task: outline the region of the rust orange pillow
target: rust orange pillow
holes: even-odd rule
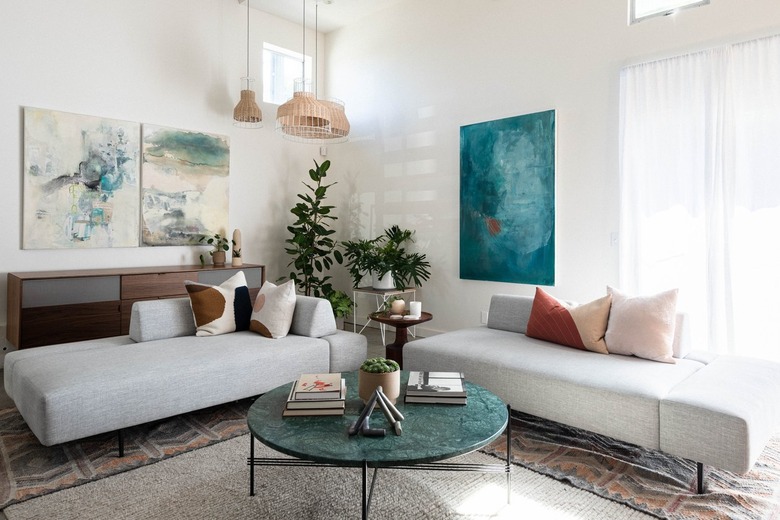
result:
[[[574,306],[558,300],[537,287],[526,331],[527,336],[579,349],[608,354],[607,346],[604,339],[608,322],[611,304],[611,294],[585,304]]]

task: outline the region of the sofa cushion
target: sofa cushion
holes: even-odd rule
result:
[[[302,373],[327,372],[329,368],[329,344],[326,340],[292,336],[277,340],[268,339],[247,331],[204,337],[189,336],[125,345],[109,345],[89,350],[52,354],[20,361],[15,368],[12,389],[19,412],[43,445],[50,445],[160,419],[194,410],[261,394],[295,379]]]
[[[615,354],[631,355],[655,361],[674,363],[673,350],[675,335],[677,288],[657,294],[646,296],[629,296],[614,288],[608,286],[608,294],[612,294],[612,305],[605,337],[607,347],[610,353]]]
[[[216,286],[185,280],[185,286],[189,296],[196,327],[196,336],[210,336],[228,333],[238,330],[247,330],[252,307],[244,271],[240,271],[220,285]]]
[[[336,333],[337,329],[334,314],[330,302],[322,298],[298,295],[296,301],[292,322],[289,333],[298,335],[318,338],[330,335]]]
[[[265,282],[261,288],[255,300],[250,322],[249,329],[265,337],[277,339],[285,337],[290,329],[296,304],[295,284],[292,279],[278,286],[270,282]]]
[[[496,294],[491,297],[488,316],[487,327],[491,329],[503,330],[525,334],[533,303],[533,297],[503,294]]]
[[[668,394],[670,390],[704,366],[696,361],[681,360],[676,364],[656,363],[630,356],[597,356],[592,353],[553,344],[512,332],[477,327],[454,331],[409,342],[404,347],[404,370],[462,371],[468,380],[487,388],[516,410],[609,436],[654,449],[659,448],[659,400]]]
[[[713,360],[706,367],[679,384],[660,401],[661,437],[661,449],[668,453],[737,473],[745,473],[751,468],[780,424],[780,410],[777,405],[780,401],[780,363],[753,358],[722,355]]]
[[[170,299],[150,300],[135,302],[132,307],[129,331],[130,339],[136,342],[150,341],[174,337],[196,335],[196,327],[189,298],[168,298]]]
[[[608,295],[588,303],[576,306],[561,302],[537,286],[531,313],[529,318],[526,332],[527,336],[545,340],[558,344],[584,350],[607,354],[608,352],[604,339],[610,310],[611,296]]]

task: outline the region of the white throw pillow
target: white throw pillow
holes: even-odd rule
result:
[[[250,330],[269,338],[279,339],[286,336],[290,329],[295,308],[296,298],[295,283],[291,280],[278,286],[270,282],[265,282],[258,293],[254,304],[249,326]]]
[[[629,296],[609,286],[606,291],[612,295],[612,304],[605,336],[605,340],[609,353],[614,354],[632,355],[650,360],[669,363],[676,363],[673,353],[676,314],[677,288],[657,294],[646,296]]]

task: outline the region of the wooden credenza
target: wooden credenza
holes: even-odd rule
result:
[[[173,266],[9,273],[7,277],[7,340],[19,349],[24,348],[128,334],[132,305],[135,301],[186,296],[185,280],[214,285],[220,284],[239,271],[244,271],[252,298],[256,295],[265,279],[265,266],[245,263],[241,267],[187,266]]]

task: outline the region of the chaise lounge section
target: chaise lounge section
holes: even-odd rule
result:
[[[674,346],[675,363],[661,363],[632,356],[613,354],[606,355],[564,346],[525,336],[534,297],[495,294],[491,300],[487,325],[450,332],[411,342],[404,347],[404,368],[410,370],[462,371],[470,381],[490,389],[516,410],[698,462],[698,491],[703,491],[703,464],[738,473],[745,473],[751,468],[780,423],[780,364],[755,359],[691,352],[685,340],[685,319],[678,315]]]
[[[183,298],[136,302],[133,307],[129,336],[125,336],[27,349],[9,353],[5,358],[4,381],[6,391],[39,441],[48,446],[128,427],[260,394],[295,379],[302,373],[355,371],[366,357],[367,344],[364,336],[337,330],[330,303],[323,299],[297,295],[290,334],[281,339],[270,339],[249,331],[202,337],[197,336],[189,299]]]

